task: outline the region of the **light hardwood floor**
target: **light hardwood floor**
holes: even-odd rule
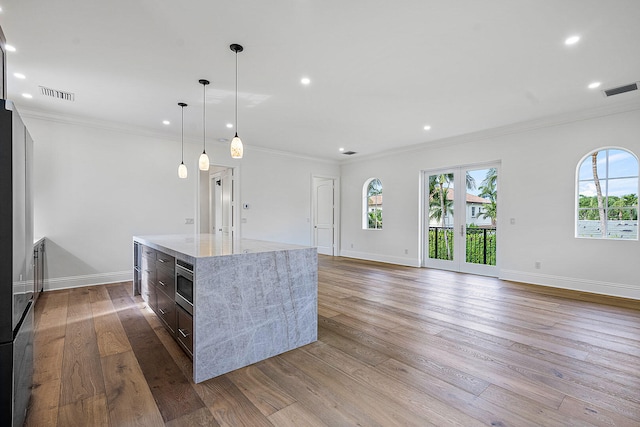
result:
[[[319,256],[319,338],[318,342],[197,385],[190,379],[191,363],[139,297],[131,297],[130,282],[44,293],[36,306],[35,381],[27,426],[383,426],[408,425],[421,426],[585,426],[640,426],[640,302],[507,282],[478,276]]]

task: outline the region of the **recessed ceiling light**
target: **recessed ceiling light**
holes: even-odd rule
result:
[[[169,125],[170,123],[170,121],[168,120],[164,120],[161,122],[165,125]]]
[[[19,79],[24,79],[27,77],[24,74],[20,73],[16,73],[18,72],[14,73],[14,76]]]
[[[308,77],[304,77],[301,79],[301,83],[304,85],[309,85],[311,81]]]
[[[233,128],[233,124],[231,123],[227,123],[226,126],[228,128]]]
[[[430,130],[431,128],[431,126],[429,125],[425,125],[423,129],[426,130]]]
[[[16,50],[17,49],[13,46],[8,44],[5,44],[5,49],[9,52],[15,52]]]
[[[576,43],[580,40],[580,37],[576,35],[569,37],[565,40],[565,45],[572,45]]]
[[[339,149],[340,152],[344,152],[345,150],[346,149],[342,147],[340,148]]]
[[[597,88],[601,85],[601,82],[592,82],[592,83],[588,85],[589,90],[590,89],[594,89]]]
[[[23,97],[28,99],[32,99],[34,97],[31,94],[27,93],[23,93],[22,95]]]

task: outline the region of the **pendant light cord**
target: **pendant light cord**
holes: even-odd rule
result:
[[[236,50],[236,74],[235,95],[235,111],[236,131],[236,137],[238,133],[238,51]]]
[[[181,163],[183,163],[184,157],[184,106],[181,106],[182,121],[181,134]]]
[[[206,86],[203,82],[203,153],[205,153],[206,141]]]

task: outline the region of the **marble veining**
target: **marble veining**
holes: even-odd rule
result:
[[[317,308],[317,248],[244,239],[233,243],[213,235],[160,235],[156,236],[136,236],[133,240],[194,264],[193,363],[194,382],[200,382],[313,342],[317,340],[318,317]]]
[[[229,257],[213,257],[210,263],[196,263],[196,275],[198,282],[194,299],[195,313],[194,358],[194,381],[199,382],[301,346],[317,340],[317,253],[315,248],[236,255]]]

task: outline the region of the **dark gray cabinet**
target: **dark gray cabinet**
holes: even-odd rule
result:
[[[193,316],[183,309],[178,305],[176,305],[177,325],[177,331],[175,335],[178,342],[191,358],[193,358]]]
[[[135,242],[134,251],[134,293],[139,292],[146,303],[156,314],[170,333],[175,337],[177,322],[175,300],[175,258],[162,252]],[[139,286],[136,286],[135,280],[139,280]]]

